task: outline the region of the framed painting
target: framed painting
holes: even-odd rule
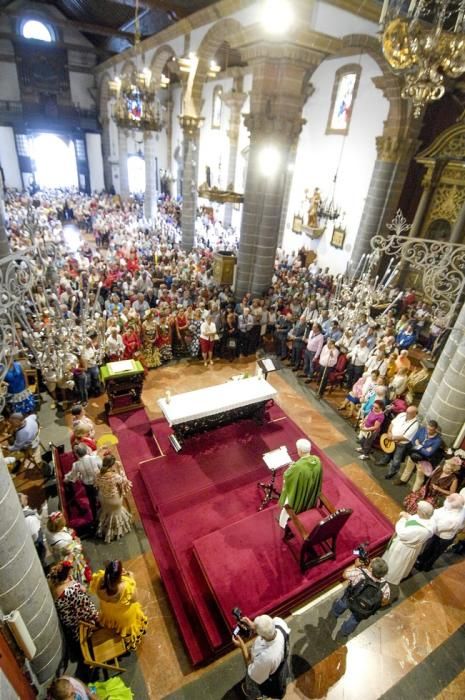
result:
[[[334,227],[330,243],[334,247],[339,249],[343,249],[344,244],[346,235],[346,230]]]
[[[303,217],[299,215],[294,215],[293,220],[292,227],[292,231],[295,233],[300,234],[302,233],[303,221]]]

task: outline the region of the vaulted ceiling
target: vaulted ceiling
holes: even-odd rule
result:
[[[127,48],[134,43],[134,30],[135,0],[35,0],[34,4],[39,5],[55,6],[77,30],[82,32],[95,46],[113,53],[117,53]],[[149,36],[162,30],[183,18],[207,6],[214,4],[215,0],[139,0],[139,22],[142,38]],[[11,0],[0,0],[0,9],[12,14],[14,4]]]

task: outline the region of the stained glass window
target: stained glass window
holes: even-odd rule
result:
[[[131,120],[138,121],[142,120],[143,114],[143,103],[139,89],[135,85],[131,92],[128,96],[126,101],[127,103],[127,107],[128,115]]]
[[[327,133],[344,134],[348,133],[352,112],[360,75],[360,66],[345,66],[336,72],[335,81],[333,89],[330,113],[327,128]]]

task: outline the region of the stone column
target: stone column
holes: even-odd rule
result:
[[[36,654],[31,663],[34,672],[41,683],[46,683],[52,679],[60,663],[63,654],[62,639],[58,618],[51,594],[31,537],[27,528],[22,510],[19,503],[18,496],[4,460],[0,454],[0,608],[5,615],[15,610],[19,611],[37,649]]]
[[[417,139],[423,120],[410,118],[402,129],[402,133],[390,125],[390,120],[386,120],[386,126],[384,134],[376,138],[377,155],[353,251],[351,258],[357,262],[363,254],[372,252],[370,241],[373,236],[387,233],[386,226],[394,217],[405,181],[409,165],[419,143]]]
[[[9,241],[6,230],[5,215],[4,188],[5,184],[3,178],[3,174],[0,169],[0,259],[8,256],[10,252]]]
[[[251,92],[250,114],[245,117],[245,123],[250,133],[249,159],[242,219],[236,290],[238,297],[250,291],[254,294],[261,294],[271,283],[286,188],[287,165],[290,151],[297,140],[303,124],[302,110],[305,99],[306,78],[311,70],[315,68],[319,60],[312,51],[283,42],[278,44],[264,42],[252,45],[240,52],[253,71],[253,88]],[[263,172],[261,165],[264,149],[273,148],[279,168],[275,174]]]
[[[235,90],[234,86],[232,91],[223,95],[222,100],[230,110],[229,126],[227,134],[229,141],[229,149],[226,188],[234,190],[238,151],[239,133],[241,117],[241,110],[248,95],[240,90]],[[224,209],[223,223],[226,228],[231,225],[233,207],[232,203],[226,203]]]
[[[465,200],[461,208],[457,219],[453,227],[450,240],[451,243],[456,243],[460,244],[464,241],[465,233]]]
[[[103,163],[104,181],[106,190],[109,191],[113,183],[112,175],[111,156],[110,124],[110,119],[107,117],[101,117],[102,131],[102,153]]]
[[[408,233],[409,237],[419,237],[426,212],[429,205],[431,194],[431,187],[429,186],[424,189],[422,194],[417,208],[415,214],[412,224],[411,228]]]
[[[183,131],[183,190],[181,223],[182,233],[182,246],[184,250],[190,251],[194,244],[195,225],[197,209],[198,165],[199,131],[203,119],[195,116],[179,115],[179,122]]]
[[[166,156],[167,159],[166,168],[169,172],[172,172],[172,160],[173,156],[172,149],[173,123],[172,124],[173,114],[173,101],[170,94],[166,103],[166,137],[167,139]]]
[[[372,250],[370,244],[371,238],[381,232],[381,224],[386,204],[386,200],[392,187],[398,152],[398,144],[397,140],[388,136],[381,136],[376,138],[377,158],[375,162],[367,195],[351,259],[357,262],[365,254],[370,254]]]
[[[120,195],[123,200],[127,200],[129,197],[128,164],[127,134],[125,130],[119,127],[118,132],[118,156],[119,160],[120,188]]]
[[[452,445],[465,421],[465,303],[460,312],[432,375],[419,407],[419,413],[425,418],[436,419],[441,428],[443,438],[447,445]]]
[[[157,206],[156,170],[155,151],[155,137],[154,132],[148,131],[144,131],[144,148],[145,170],[145,181],[144,210],[145,218],[153,221]]]

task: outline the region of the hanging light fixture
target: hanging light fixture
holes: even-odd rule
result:
[[[118,127],[125,129],[138,129],[144,131],[161,131],[164,125],[164,110],[156,96],[156,88],[152,80],[151,70],[145,66],[142,71],[133,70],[109,81],[110,94],[117,99],[113,108],[113,118]],[[135,9],[135,48],[137,49],[141,39],[139,24],[139,0],[136,0]],[[169,81],[164,75],[166,85],[161,80],[161,87],[166,87]]]
[[[418,117],[426,105],[443,97],[445,90],[445,78],[458,78],[465,70],[465,0],[411,0],[408,4],[399,0],[384,0],[380,20],[382,46],[384,55],[394,72],[404,77],[404,85],[401,93],[403,98],[412,100],[414,117]]]

